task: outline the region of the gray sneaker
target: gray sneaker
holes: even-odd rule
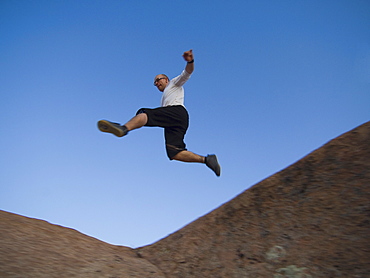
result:
[[[217,176],[220,176],[221,168],[218,162],[217,157],[217,156],[213,154],[214,155],[207,155],[206,159],[205,157],[205,162],[208,167],[212,170],[214,171]]]
[[[111,122],[106,120],[102,120],[98,121],[98,127],[100,131],[104,132],[111,133],[118,137],[122,137],[125,136],[128,132],[128,131],[125,125],[121,126],[120,124]]]

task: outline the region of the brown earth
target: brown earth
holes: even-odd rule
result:
[[[82,234],[74,230],[50,224],[46,222],[0,211],[0,277],[180,277],[230,277],[312,278],[321,277],[366,278],[370,277],[370,121],[361,126],[340,136],[292,165],[248,189],[232,200],[167,237],[151,245],[136,249],[111,245]]]
[[[22,278],[35,277],[105,277],[110,278],[117,277],[165,277],[159,269],[146,260],[139,258],[134,250],[128,247],[114,246],[85,235],[75,230],[51,224],[41,220],[33,219],[2,211],[0,211],[0,277],[18,277]]]

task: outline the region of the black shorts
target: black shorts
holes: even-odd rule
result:
[[[142,113],[146,113],[148,117],[148,123],[144,126],[156,127],[160,127],[164,128],[164,134],[165,138],[166,150],[168,156],[171,161],[175,155],[180,152],[186,150],[186,145],[184,142],[184,137],[189,125],[189,116],[187,110],[181,105],[177,105],[175,106],[171,106],[161,107],[153,109],[147,108],[142,108],[137,111],[136,115]]]

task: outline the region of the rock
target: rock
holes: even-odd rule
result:
[[[230,201],[167,237],[151,245],[135,249],[111,245],[82,234],[74,230],[6,212],[0,210],[0,277],[156,277],[181,278],[190,277],[231,278],[247,277],[300,278],[335,277],[368,278],[370,273],[370,121],[357,128],[335,139],[283,170],[255,185]]]
[[[353,277],[370,277],[370,122],[361,126],[333,140],[289,167],[257,184],[227,203],[157,243],[139,249],[140,254],[161,269],[167,277],[228,277],[272,277],[276,278],[291,277]]]
[[[59,277],[108,277],[112,278],[125,277],[152,277],[154,278],[165,277],[159,269],[144,259],[140,258],[132,248],[111,245],[80,233],[75,230],[51,224],[44,221],[25,217],[3,211],[0,211],[0,277]]]

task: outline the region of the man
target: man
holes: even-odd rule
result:
[[[185,134],[188,128],[189,120],[188,112],[184,106],[184,90],[183,86],[190,77],[194,70],[194,59],[192,50],[184,52],[183,57],[187,63],[185,69],[180,75],[170,80],[166,75],[162,74],[157,75],[154,80],[154,84],[162,93],[161,107],[153,109],[147,108],[143,108],[139,109],[135,116],[129,121],[126,124],[122,125],[105,120],[99,120],[98,125],[99,131],[111,133],[119,137],[125,136],[129,131],[140,128],[144,126],[156,127],[160,127],[164,128],[164,132],[167,154],[170,160],[176,160],[186,162],[191,162],[204,163],[219,176],[221,170],[216,155],[201,156],[187,150],[184,141]]]

